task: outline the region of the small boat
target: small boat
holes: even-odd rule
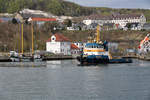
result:
[[[10,54],[10,60],[13,62],[36,62],[43,61],[43,58],[39,55],[35,54],[32,56],[28,56],[20,55],[14,51],[11,51]]]

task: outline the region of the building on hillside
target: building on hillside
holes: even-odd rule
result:
[[[123,14],[124,15],[118,15],[113,17],[112,23],[119,24],[122,26],[123,29],[125,27],[127,23],[138,23],[142,25],[144,25],[146,22],[146,16],[145,18],[144,14],[125,14],[127,15]]]
[[[96,14],[93,14],[89,16],[84,19],[83,22],[84,24],[89,25],[93,23],[96,23],[102,26],[104,25],[102,24],[109,23],[113,23],[120,26],[122,29],[126,26],[127,23],[137,23],[141,24],[141,26],[145,24],[146,22],[146,16],[145,18],[144,14],[120,14],[116,15],[104,16]]]
[[[79,27],[79,30],[86,30],[85,27],[86,29],[86,25],[82,22],[78,23],[77,22],[77,26]]]
[[[12,21],[12,20],[14,16],[14,14],[4,13],[0,13],[0,22],[8,22]]]
[[[15,14],[5,13],[0,13],[0,17],[13,17],[14,15]]]
[[[137,23],[127,23],[125,27],[124,26],[124,30],[129,30],[127,29],[132,30],[141,30],[142,28],[141,24]]]
[[[54,30],[65,30],[66,26],[62,23],[60,23],[54,27]]]
[[[104,30],[113,30],[117,29],[116,25],[113,23],[104,23],[101,29]]]
[[[67,30],[73,31],[77,30],[75,31],[79,30],[79,27],[75,26],[74,26],[70,27],[67,27]]]
[[[146,23],[144,24],[142,29],[145,30],[150,30],[150,23]]]
[[[81,51],[83,49],[86,43],[80,42],[74,42],[74,43]]]
[[[12,21],[13,18],[9,17],[1,17],[0,20],[0,22],[7,22]]]
[[[117,53],[119,50],[118,46],[119,48],[119,43],[115,42],[109,42],[108,45],[108,49],[113,53]]]
[[[67,19],[73,20],[72,19],[74,18],[70,16],[57,16],[57,18],[58,22],[62,23],[63,22]]]
[[[80,48],[79,48],[74,44],[72,42],[71,47],[71,54],[74,55],[79,55],[80,53]]]
[[[75,31],[73,30],[77,31],[80,30],[80,26],[77,25],[79,24],[76,24],[72,23],[72,26],[68,27],[67,26],[67,30],[72,30]]]
[[[37,25],[40,25],[45,23],[45,21],[57,21],[56,16],[52,15],[54,14],[44,12],[44,11],[37,10],[25,9],[21,10],[23,11],[19,11],[19,13],[16,13],[15,18],[15,19],[20,21],[21,22],[27,22],[32,20],[36,21],[34,23],[36,22]]]
[[[71,55],[71,41],[67,38],[61,34],[57,33],[53,35],[52,35],[46,43],[46,51],[51,52],[56,54]]]
[[[110,18],[107,18],[110,16],[104,16],[96,14],[92,14],[92,15],[85,17],[85,19],[83,21],[84,24],[89,25],[93,23],[98,23],[96,24],[103,25],[105,23],[110,23],[110,19],[109,21]]]
[[[36,17],[41,18],[55,18],[57,17],[53,15],[53,14],[42,11],[38,10],[24,9],[21,11],[19,11],[19,14],[24,18]]]

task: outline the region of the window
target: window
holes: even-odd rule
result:
[[[52,39],[53,40],[55,40],[54,36]]]

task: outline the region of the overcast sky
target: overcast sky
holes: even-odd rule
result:
[[[85,6],[102,7],[106,7],[115,8],[139,8],[150,9],[150,0],[68,0],[66,1],[71,1],[79,4]]]

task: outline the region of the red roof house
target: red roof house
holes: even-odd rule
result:
[[[49,38],[47,42],[50,42],[54,40],[56,42],[71,42],[70,39],[69,39],[63,35],[59,33],[57,33],[53,35],[52,34],[51,38]]]
[[[48,40],[46,44],[46,51],[51,52],[56,54],[71,55],[71,43],[70,39],[69,39],[63,35],[58,33],[57,33],[53,35],[48,39]]]

